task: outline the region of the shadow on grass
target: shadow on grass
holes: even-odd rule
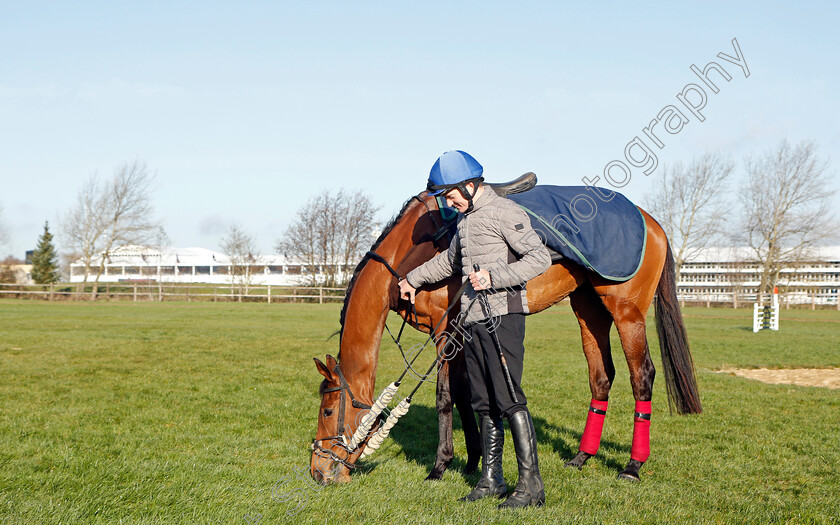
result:
[[[438,443],[438,416],[436,408],[415,404],[391,431],[390,438],[400,446],[402,454],[406,460],[422,466],[429,472],[434,467]],[[564,462],[573,458],[577,451],[576,445],[581,441],[582,433],[567,427],[555,425],[540,417],[533,417],[538,443],[550,445]],[[466,455],[456,454],[447,470],[459,471],[465,481],[472,485],[478,482],[480,475],[480,470],[468,475],[464,472],[466,465]],[[631,447],[627,444],[619,444],[609,440],[601,440],[601,450],[608,450],[629,455]],[[601,462],[609,468],[620,471],[624,468],[623,464],[600,453],[589,462]],[[379,460],[374,456],[368,461],[364,462],[363,471],[368,472],[389,459]],[[452,430],[463,430],[459,416],[456,409]],[[513,447],[509,429],[506,428],[506,447]],[[462,439],[456,434],[454,439]]]
[[[438,444],[438,414],[435,408],[422,405],[412,405],[408,413],[399,420],[398,424],[394,426],[390,434],[390,438],[401,447],[405,459],[419,465],[423,466],[427,471],[431,471],[435,463]],[[458,471],[467,482],[477,484],[479,473],[465,474],[466,458],[456,454],[447,470]],[[455,409],[453,429],[461,429],[460,417]],[[380,464],[381,460],[373,465]]]
[[[541,417],[533,417],[538,443],[548,443],[564,462],[572,459],[577,452],[577,448],[572,448],[568,443],[580,443],[582,433],[564,426],[558,426],[550,423]],[[621,445],[609,440],[601,439],[600,451],[609,450],[623,452],[629,456],[631,449],[628,445]],[[591,462],[595,461],[604,463],[608,468],[620,471],[624,468],[623,464],[602,454],[599,454],[589,460]]]

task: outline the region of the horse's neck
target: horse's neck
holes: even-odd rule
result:
[[[342,370],[347,380],[357,397],[366,401],[372,401],[374,393],[380,343],[389,309],[389,286],[393,275],[378,261],[369,260],[358,275],[349,298],[342,332],[340,358]],[[377,248],[377,252],[385,258],[392,261],[395,254],[399,257],[403,257],[405,250],[405,237],[394,229]]]

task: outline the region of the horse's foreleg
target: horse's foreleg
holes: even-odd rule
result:
[[[454,452],[452,432],[452,410],[453,402],[451,393],[449,376],[450,372],[450,365],[449,361],[443,361],[437,376],[436,405],[439,421],[439,441],[435,463],[426,480],[436,480],[440,479],[454,457]]]
[[[650,429],[652,389],[655,376],[655,369],[650,355],[646,337],[644,315],[631,301],[615,296],[606,296],[602,298],[606,307],[613,315],[619,334],[629,368],[631,383],[635,400],[634,429],[630,460],[626,468],[619,474],[619,478],[639,482],[639,470],[650,455]]]
[[[450,361],[450,386],[455,405],[458,411],[464,433],[467,455],[467,461],[464,472],[469,474],[476,471],[481,457],[481,439],[474,412],[472,408],[466,364],[463,349]]]
[[[579,450],[573,459],[567,462],[565,466],[581,469],[586,461],[598,452],[608,404],[608,399],[615,372],[610,346],[609,335],[613,319],[591,287],[583,286],[570,295],[571,305],[580,325],[584,353],[587,360],[589,372],[589,381],[592,398],[587,416],[585,428],[581,440]]]

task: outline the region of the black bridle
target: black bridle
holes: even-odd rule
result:
[[[313,440],[312,450],[322,457],[339,462],[349,468],[355,468],[355,465],[349,462],[348,460],[353,451],[348,448],[348,440],[344,433],[345,429],[345,420],[346,394],[349,394],[352,406],[357,409],[370,410],[371,406],[357,400],[344,376],[339,363],[338,362],[333,370],[338,377],[340,382],[339,386],[322,390],[322,393],[340,392],[339,410],[337,433],[335,435]],[[347,453],[347,457],[343,458],[337,456],[331,449],[325,449],[320,443],[324,441],[330,441],[344,449]]]

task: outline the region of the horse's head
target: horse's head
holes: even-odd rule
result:
[[[325,378],[319,387],[321,398],[316,435],[312,445],[312,450],[310,471],[313,478],[322,483],[350,481],[349,471],[362,452],[361,448],[351,443],[354,430],[362,416],[371,407],[356,400],[354,395],[342,372],[340,365],[332,356],[328,355],[326,365],[318,359],[314,359],[317,369]]]

